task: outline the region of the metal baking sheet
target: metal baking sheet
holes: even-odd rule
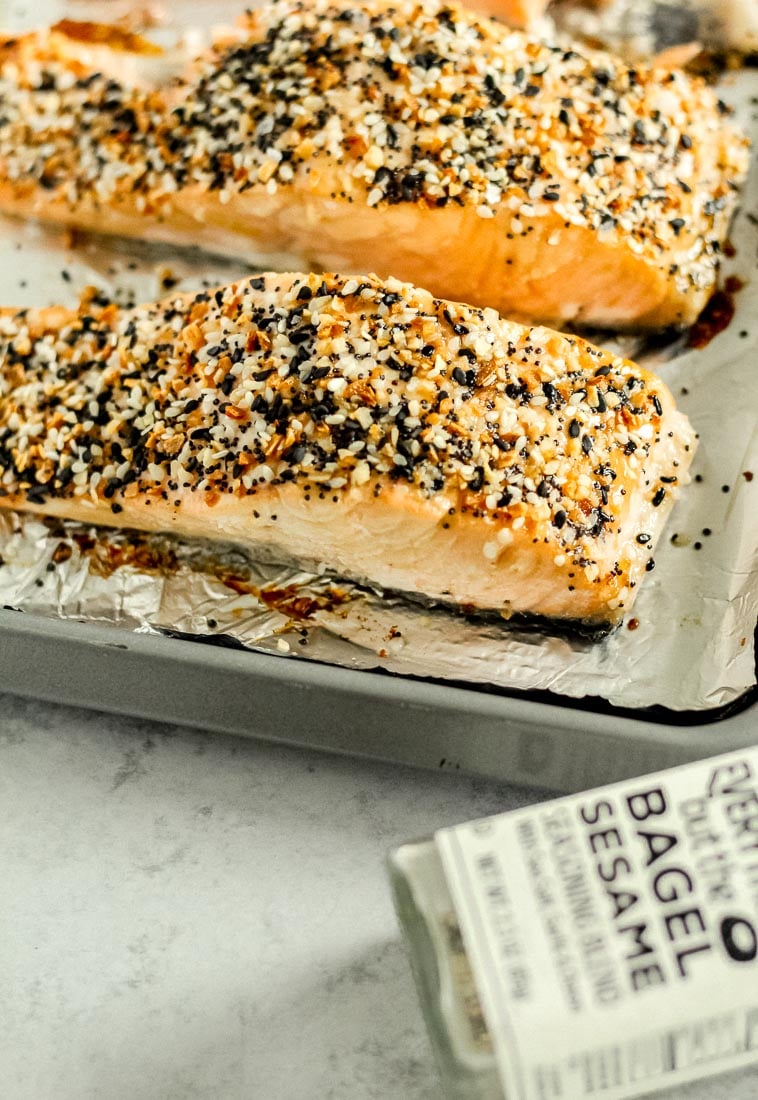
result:
[[[755,683],[753,635],[758,607],[758,478],[758,373],[753,369],[758,341],[758,283],[753,279],[758,251],[758,173],[751,174],[733,231],[740,246],[724,265],[724,277],[745,284],[734,298],[734,321],[705,348],[687,348],[684,338],[661,343],[624,339],[622,349],[662,373],[702,437],[691,484],[677,504],[667,536],[655,548],[655,564],[621,630],[600,644],[586,639],[450,614],[319,576],[245,560],[238,550],[200,547],[123,532],[97,534],[71,524],[49,532],[38,519],[0,514],[0,603],[51,617],[78,617],[129,629],[171,630],[213,639],[221,635],[251,647],[352,667],[380,668],[401,674],[489,685],[503,690],[550,691],[572,699],[595,695],[622,707],[710,711],[739,700]],[[194,253],[93,237],[6,220],[0,235],[0,302],[74,304],[87,283],[120,302],[148,301],[176,289],[218,285],[240,276],[244,266]],[[742,123],[753,127],[758,73],[746,72],[726,77],[721,91],[736,103]]]
[[[756,705],[714,724],[686,727],[687,713],[656,723],[619,712],[597,713],[591,699],[582,711],[532,698],[501,696],[372,673],[357,667],[518,688],[547,687],[566,696],[602,696],[616,703],[643,707],[658,702],[685,713],[694,697],[701,712],[696,721],[714,718],[713,708],[742,701],[744,705],[755,682],[752,630],[758,596],[755,489],[742,474],[756,470],[757,375],[745,375],[741,404],[702,392],[713,372],[746,371],[758,345],[758,300],[752,287],[738,296],[737,317],[708,354],[690,353],[660,367],[692,417],[711,422],[708,447],[700,450],[700,479],[677,512],[678,538],[659,557],[659,565],[635,609],[635,637],[622,632],[603,646],[524,634],[508,636],[357,592],[335,603],[324,598],[324,578],[295,577],[318,608],[305,628],[286,606],[259,598],[264,581],[266,589],[292,589],[293,576],[273,571],[224,602],[231,618],[218,624],[219,576],[194,571],[203,598],[182,599],[184,577],[172,582],[152,567],[120,571],[117,615],[107,575],[80,588],[81,570],[50,560],[58,540],[44,531],[35,540],[16,539],[11,569],[21,568],[21,600],[17,589],[6,597],[27,613],[5,611],[0,619],[0,688],[233,731],[437,766],[441,764],[568,790],[755,740]],[[132,246],[97,241],[55,241],[62,264],[41,285],[38,258],[50,240],[41,230],[25,229],[37,247],[22,248],[13,258],[14,301],[39,304],[61,300],[85,282],[115,285],[124,302],[158,296],[162,284],[179,277],[202,278],[210,285],[239,275],[240,266],[168,255],[164,265],[152,253],[135,260]],[[737,229],[741,246],[733,267],[748,280],[758,244],[750,197]],[[211,645],[232,636],[281,654],[302,653],[318,663],[282,659]],[[205,645],[173,637],[151,637],[133,630],[160,629],[206,636]],[[736,539],[745,542],[734,568],[724,569],[723,547]],[[726,454],[713,448],[717,429],[742,442]],[[139,616],[143,603],[158,594],[163,620]],[[708,596],[695,613],[682,595],[697,584]],[[280,699],[276,685],[292,685],[289,704],[280,706],[274,722],[270,700],[287,704],[286,687]],[[733,89],[749,113],[751,93],[748,86]],[[86,622],[56,622],[42,615],[56,613]],[[364,720],[367,702],[381,729]],[[661,667],[665,664],[667,689],[661,692]],[[713,679],[714,667],[723,665],[727,674]]]
[[[525,785],[563,791],[579,790],[753,744],[758,736],[758,701],[743,712],[710,724],[682,725],[566,707],[558,703],[491,695],[462,688],[321,665],[159,636],[120,633],[107,626],[41,619],[14,611],[0,610],[0,690],[66,703],[337,752],[445,770],[461,770]]]

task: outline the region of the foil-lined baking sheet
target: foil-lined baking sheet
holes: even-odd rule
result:
[[[541,690],[572,698],[599,697],[629,709],[661,705],[677,711],[701,711],[732,704],[756,684],[754,642],[758,605],[758,173],[754,167],[731,235],[737,252],[725,261],[723,278],[733,290],[721,297],[721,311],[735,307],[732,322],[703,348],[688,348],[685,338],[642,345],[639,341],[603,339],[660,372],[701,435],[692,482],[677,505],[638,599],[619,630],[603,640],[591,640],[462,616],[349,584],[339,579],[255,562],[237,548],[93,528],[0,511],[0,605],[42,616],[111,624],[114,630],[165,632],[208,642],[221,640],[264,651],[355,668],[381,668],[395,673],[516,690]],[[84,286],[93,285],[123,304],[152,300],[170,291],[222,284],[246,273],[243,265],[192,253],[95,238],[2,220],[0,238],[0,303],[11,305],[75,304]],[[728,73],[720,90],[758,143],[758,71]]]

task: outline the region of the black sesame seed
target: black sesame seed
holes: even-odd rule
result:
[[[306,447],[301,444],[296,444],[287,451],[282,456],[284,460],[294,465],[301,463],[307,452]]]
[[[652,499],[652,505],[657,508],[662,503],[665,498],[666,494],[666,490],[662,487],[657,490]]]
[[[477,492],[482,489],[484,482],[484,470],[482,466],[477,466],[471,479],[468,483],[469,487],[472,491]]]
[[[49,485],[35,484],[26,489],[26,497],[29,502],[37,504],[41,504],[45,502],[49,493],[50,489]]]
[[[557,389],[551,382],[544,382],[541,387],[544,395],[547,399],[548,403],[551,408],[558,404],[561,400],[560,392]]]

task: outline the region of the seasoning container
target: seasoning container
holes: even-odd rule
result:
[[[456,1100],[622,1100],[758,1062],[758,747],[440,831],[432,839],[399,847],[389,858],[397,911],[409,943],[419,992],[447,1095]]]

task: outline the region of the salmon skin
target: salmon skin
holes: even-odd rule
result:
[[[664,384],[649,372],[574,337],[504,321],[493,311],[445,301],[397,280],[332,275],[266,274],[218,289],[121,312],[116,306],[7,312],[0,319],[4,347],[0,379],[0,505],[79,521],[235,541],[261,558],[289,562],[467,609],[534,616],[603,627],[616,623],[630,607],[692,458],[695,435]]]
[[[65,22],[46,32],[6,41],[0,53],[0,211],[129,236],[205,247],[274,269],[374,271],[425,286],[438,296],[490,307],[517,320],[623,328],[655,328],[693,323],[713,289],[723,242],[747,166],[747,146],[712,89],[680,72],[628,66],[608,53],[550,45],[441,0],[362,0],[280,0],[248,14],[244,27],[186,67],[174,83],[163,59],[144,40],[96,25]]]

